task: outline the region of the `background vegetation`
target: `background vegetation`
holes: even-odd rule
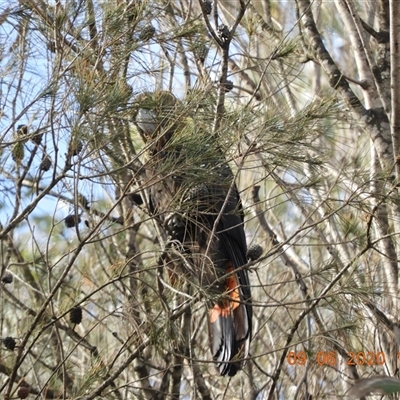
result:
[[[378,375],[398,376],[399,255],[400,205],[398,190],[400,167],[400,76],[399,59],[400,5],[394,0],[197,1],[94,0],[62,1],[21,0],[0,3],[0,215],[1,307],[0,392],[4,398],[57,399],[197,399],[301,399],[342,398],[357,379]],[[236,176],[245,210],[248,245],[260,244],[264,251],[262,258],[249,264],[254,306],[254,328],[250,357],[244,370],[231,379],[217,375],[208,346],[205,300],[184,279],[171,283],[159,261],[165,237],[145,205],[137,205],[137,196],[147,188],[142,176],[146,149],[132,123],[136,96],[144,91],[169,90],[182,100],[177,122],[200,125],[217,137]],[[201,139],[193,145],[201,153]]]

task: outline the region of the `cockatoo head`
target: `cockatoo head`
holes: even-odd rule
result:
[[[156,138],[158,134],[162,134],[165,131],[171,129],[174,123],[174,113],[177,100],[175,96],[169,92],[165,91],[156,91],[154,92],[145,92],[141,94],[136,98],[137,107],[137,112],[135,118],[135,123],[144,140],[152,139]]]

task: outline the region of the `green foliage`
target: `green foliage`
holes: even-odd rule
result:
[[[354,398],[360,398],[372,394],[379,394],[388,395],[400,392],[400,380],[398,379],[386,376],[375,376],[373,377],[361,379],[354,385],[348,395]]]
[[[1,322],[0,393],[7,400],[29,385],[29,396],[91,400],[99,396],[111,399],[213,398],[306,398],[345,397],[350,384],[352,396],[398,392],[397,349],[399,231],[398,160],[395,131],[390,126],[400,105],[390,112],[391,88],[398,89],[398,83],[389,79],[399,68],[391,64],[389,44],[383,39],[390,19],[380,2],[346,2],[346,8],[339,2],[221,2],[206,5],[198,2],[130,1],[63,1],[50,4],[29,0],[0,7],[1,96],[0,193]],[[189,216],[201,201],[190,193],[215,187],[229,190],[234,179],[241,196],[248,245],[261,244],[263,256],[247,265],[251,281],[254,330],[246,369],[230,380],[218,376],[208,348],[207,312],[218,298],[199,285],[190,254],[169,238],[162,218],[149,197],[156,180],[167,175],[180,183],[168,210]],[[347,367],[347,352],[384,352],[386,363]],[[153,133],[143,132],[135,123],[140,108],[154,113],[156,121]],[[335,354],[336,365],[319,365],[315,359],[320,352]],[[290,352],[307,354],[307,364],[288,366]],[[221,42],[215,23],[226,25],[233,40]]]

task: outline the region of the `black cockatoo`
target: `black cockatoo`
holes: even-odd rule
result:
[[[214,137],[202,127],[195,124],[194,119],[186,117],[181,103],[169,92],[161,91],[150,93],[144,93],[137,97],[138,110],[135,119],[135,123],[146,145],[150,159],[146,166],[147,184],[150,188],[150,199],[153,209],[166,230],[175,241],[179,241],[185,249],[185,256],[201,286],[206,291],[210,306],[209,313],[209,333],[213,357],[221,374],[233,376],[243,365],[248,354],[252,328],[252,315],[251,294],[247,269],[243,268],[247,261],[246,253],[247,249],[243,221],[243,211],[238,191],[234,182],[234,177]]]

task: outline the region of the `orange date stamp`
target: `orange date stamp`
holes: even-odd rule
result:
[[[307,361],[315,362],[317,365],[324,366],[337,366],[339,357],[335,351],[320,351],[312,358],[307,356],[306,352],[301,351],[297,352],[291,351],[287,353],[286,359],[288,364],[293,366],[297,365],[302,366],[306,365]],[[370,351],[366,352],[351,352],[347,352],[347,359],[343,360],[349,366],[361,365],[372,366],[381,366],[385,364],[386,360],[384,352],[374,352]]]

